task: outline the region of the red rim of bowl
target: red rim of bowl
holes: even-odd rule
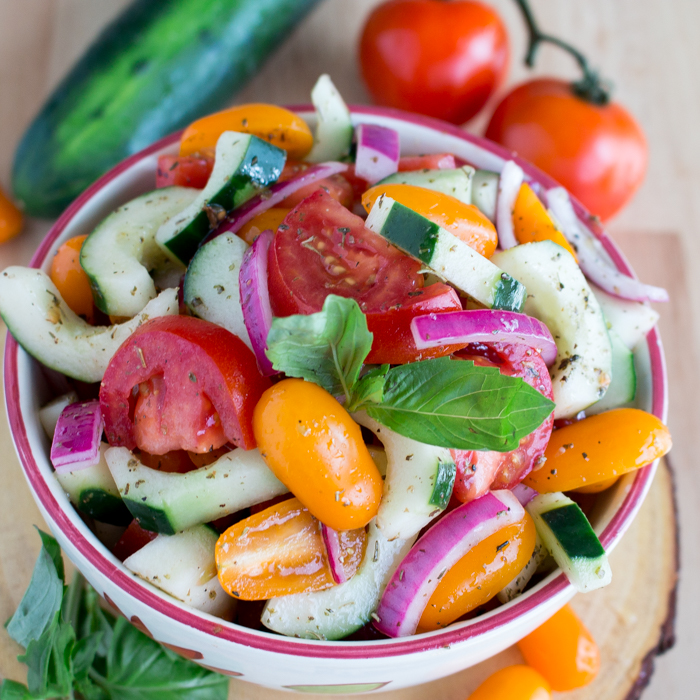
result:
[[[33,455],[19,406],[18,345],[8,332],[5,352],[4,375],[7,408],[10,428],[25,475],[38,499],[55,524],[71,541],[76,548],[94,567],[128,594],[162,614],[216,638],[270,652],[308,657],[349,659],[386,657],[418,653],[458,643],[500,628],[565,590],[569,584],[563,573],[529,597],[466,627],[403,639],[362,642],[332,642],[316,643],[268,634],[253,633],[241,627],[207,619],[194,611],[185,610],[157,595],[123,572],[85,539],[55,499],[43,478]],[[528,175],[549,188],[559,185],[552,178],[507,150],[483,138],[471,135],[452,125],[433,119],[386,108],[351,106],[353,113],[393,118],[461,138],[506,159],[515,159]],[[181,132],[166,137],[123,161],[93,184],[69,206],[52,227],[31,260],[31,267],[39,267],[51,251],[56,240],[71,220],[87,201],[116,177],[143,158],[177,141]],[[653,475],[653,465],[648,465],[638,471],[625,499],[599,538],[606,549],[624,533],[641,503]],[[660,338],[655,327],[648,336],[652,375],[652,412],[662,420],[666,419],[667,378]],[[576,213],[599,237],[619,270],[633,277],[633,272],[622,254],[580,203],[572,198]],[[299,112],[313,111],[312,105],[294,105],[289,109]]]

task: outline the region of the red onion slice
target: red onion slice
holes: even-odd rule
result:
[[[273,231],[269,230],[264,231],[257,237],[252,246],[245,251],[239,275],[239,291],[244,323],[249,335],[251,343],[259,368],[263,375],[269,376],[277,373],[266,355],[267,343],[267,337],[271,328],[272,316],[267,279],[268,263],[268,251],[274,237]]]
[[[337,531],[321,523],[321,532],[328,556],[330,570],[334,581],[338,584],[343,583],[348,579],[341,561],[341,549],[339,535]]]
[[[355,130],[356,141],[357,145],[355,169],[356,175],[371,184],[375,183],[397,172],[400,154],[399,134],[395,130],[373,124],[359,124]]]
[[[395,571],[386,588],[376,612],[374,627],[391,637],[401,637],[415,634],[423,611],[444,573],[473,548],[487,537],[507,526],[520,521],[524,516],[524,509],[510,491],[492,491],[480,498],[460,506],[443,517],[418,540]]]
[[[511,491],[515,496],[523,507],[524,507],[539,493],[521,482],[512,488]]]
[[[411,322],[411,329],[417,348],[422,349],[461,343],[492,342],[504,342],[527,345],[539,351],[545,363],[549,366],[555,362],[557,355],[557,346],[547,326],[537,319],[525,314],[498,310],[485,309],[458,311],[425,315],[414,317]]]
[[[70,404],[61,413],[56,424],[50,455],[51,462],[57,472],[64,473],[75,471],[96,465],[100,459],[100,453],[99,449],[104,423],[99,400]]]
[[[577,252],[579,265],[586,277],[609,294],[619,298],[636,301],[668,302],[670,297],[665,289],[645,284],[620,272],[612,265],[602,244],[595,235],[581,223],[575,213],[567,191],[561,186],[547,191],[547,204],[562,229],[563,234]]]
[[[507,161],[504,165],[499,178],[498,193],[496,208],[496,224],[500,248],[504,250],[514,247],[518,244],[516,239],[512,220],[515,203],[524,178],[524,171],[513,161]]]

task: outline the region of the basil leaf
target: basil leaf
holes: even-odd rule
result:
[[[304,378],[321,386],[333,395],[344,394],[346,399],[350,399],[352,388],[357,381],[361,367],[371,348],[373,335],[368,331],[366,319],[356,301],[330,294],[325,300],[322,311],[308,315],[297,315],[274,319],[267,340],[267,355],[276,370],[284,372],[287,376]]]
[[[423,443],[456,449],[510,451],[518,446],[520,440],[541,425],[554,409],[554,403],[519,378],[502,375],[497,368],[475,366],[473,362],[440,358],[394,367],[387,374],[381,403],[369,403],[363,407],[370,416],[400,434]]]
[[[0,685],[0,700],[31,700],[31,696],[29,693],[27,686],[13,680],[5,679]]]
[[[381,403],[382,401],[386,376],[391,366],[386,364],[384,365],[372,367],[359,381],[355,386],[350,400],[346,406],[347,411],[351,413],[367,403]]]

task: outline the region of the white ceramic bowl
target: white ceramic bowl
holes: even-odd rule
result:
[[[266,687],[314,692],[368,692],[412,686],[460,671],[507,648],[546,620],[575,594],[565,577],[558,570],[515,601],[472,620],[457,623],[444,630],[401,639],[360,642],[328,642],[293,639],[240,627],[191,609],[131,574],[100,542],[82,521],[55,480],[49,458],[49,443],[38,420],[38,409],[51,397],[40,367],[8,336],[5,357],[5,390],[10,427],[26,478],[45,520],[69,558],[109,603],[152,637],[206,666]],[[47,271],[54,253],[61,243],[72,236],[89,233],[98,222],[119,205],[153,188],[157,157],[164,153],[177,153],[178,133],[127,159],[95,183],[65,211],[36,252],[31,264]],[[376,123],[398,130],[404,154],[450,152],[481,168],[499,170],[504,160],[515,157],[500,147],[441,122],[386,109],[354,107],[353,120]],[[600,497],[591,519],[606,550],[614,548],[636,514],[652,481],[655,465],[651,465],[625,477]],[[644,368],[639,381],[639,406],[666,420],[667,389],[663,354],[657,330],[651,332],[637,359]],[[621,271],[631,274],[629,266],[613,243],[595,226],[581,206],[575,203],[577,215],[599,234],[612,260]],[[532,179],[550,188],[557,183],[527,163],[518,161]],[[308,106],[294,108],[311,123],[314,115]]]

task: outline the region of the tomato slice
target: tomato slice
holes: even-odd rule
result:
[[[158,158],[156,177],[156,188],[175,186],[189,187],[203,189],[207,183],[213,169],[214,163],[213,159],[191,156],[181,156],[163,155]]]
[[[114,556],[121,561],[123,561],[143,547],[158,536],[158,533],[144,530],[135,518],[128,526],[114,546],[113,551]]]
[[[552,432],[553,419],[551,415],[542,425],[521,440],[519,447],[509,452],[451,450],[457,466],[454,494],[459,500],[466,502],[476,499],[490,489],[510,489],[522,480],[543,457]],[[461,359],[473,360],[479,366],[497,366],[502,374],[519,377],[548,398],[553,399],[551,381],[546,365],[539,354],[526,346],[505,343],[469,344],[455,356]]]
[[[220,326],[196,318],[184,316],[168,316],[150,320],[137,329],[120,347],[108,365],[100,390],[100,399],[107,438],[110,444],[140,449],[151,454],[160,454],[180,449],[196,452],[207,452],[218,447],[221,440],[249,450],[255,446],[252,424],[253,409],[262,394],[270,385],[270,381],[259,374],[254,355],[240,339]],[[134,425],[137,412],[139,426]]]
[[[186,473],[197,468],[185,450],[177,450],[170,452],[156,455],[141,451],[136,451],[136,456],[142,464],[156,470],[171,473]]]

